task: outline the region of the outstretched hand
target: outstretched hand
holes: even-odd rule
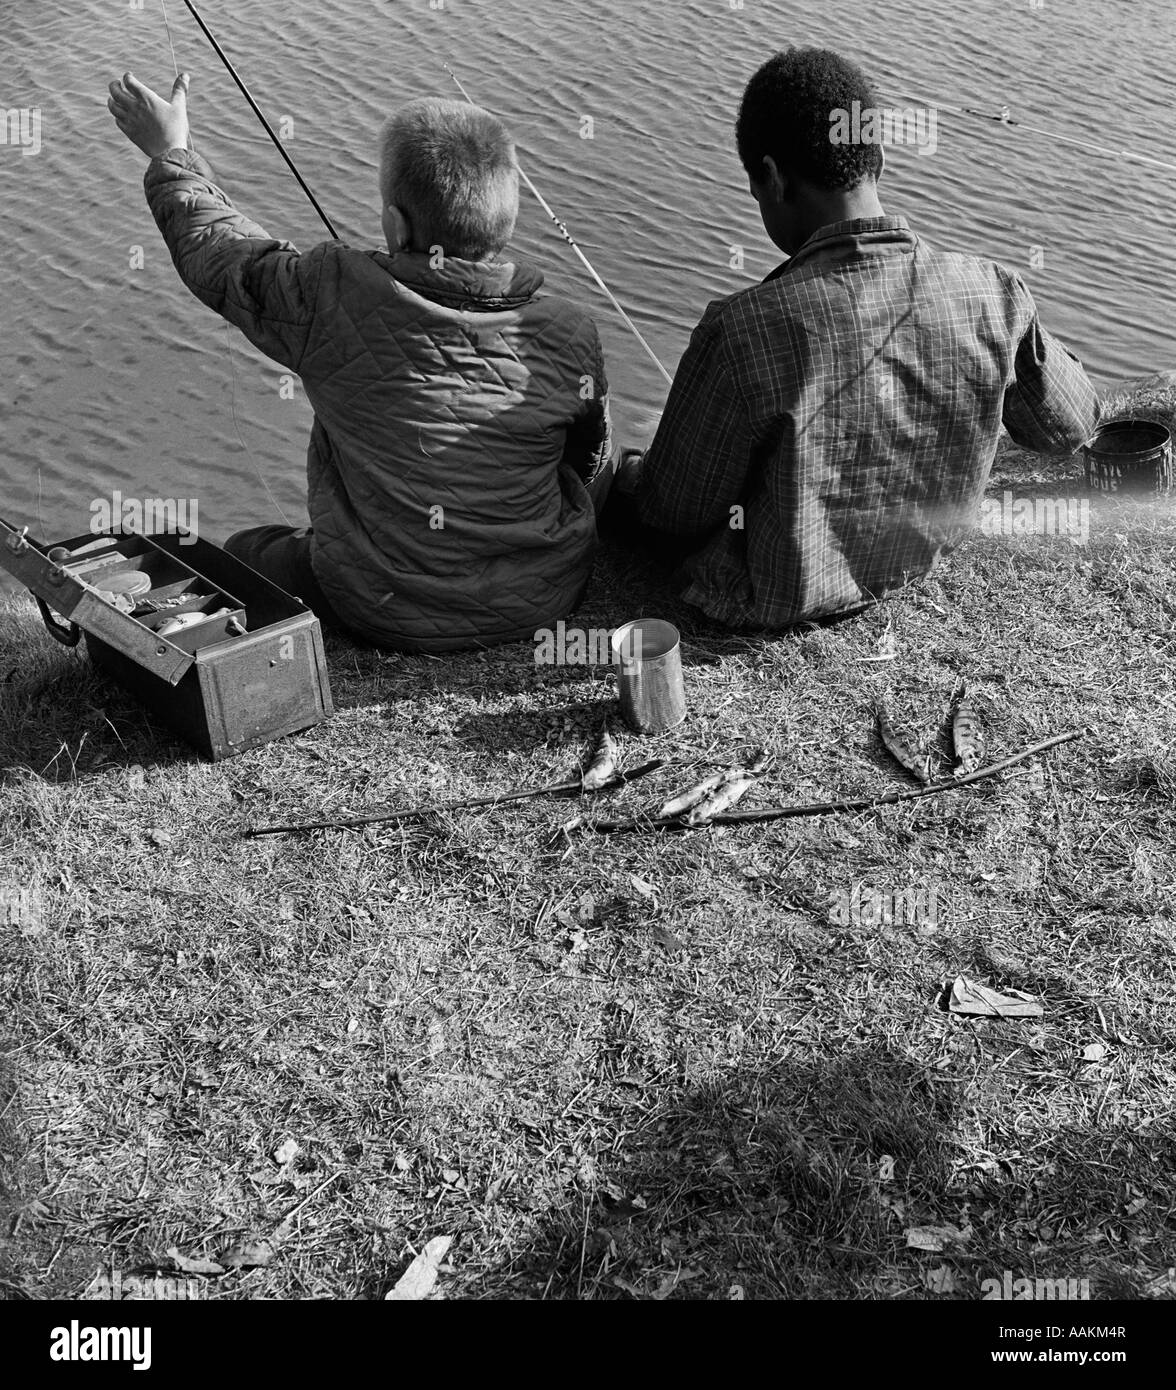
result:
[[[152,158],[162,155],[172,148],[189,148],[190,136],[186,102],[190,79],[187,73],[180,74],[173,85],[170,103],[127,72],[122,79],[111,83],[107,105],[120,129],[139,149]]]

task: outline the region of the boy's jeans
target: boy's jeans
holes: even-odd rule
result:
[[[274,524],[241,531],[230,537],[223,545],[224,550],[244,562],[287,592],[298,598],[311,609],[324,625],[362,642],[336,615],[314,576],[310,559],[312,528],[295,528]],[[607,467],[586,486],[598,520],[603,510],[613,477],[613,468]]]
[[[310,608],[325,626],[347,634],[347,628],[336,615],[314,576],[310,561],[311,527],[297,529],[274,524],[242,531],[233,535],[222,545],[225,551],[244,562]]]

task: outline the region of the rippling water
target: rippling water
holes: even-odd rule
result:
[[[387,110],[416,95],[456,93],[443,65],[449,62],[477,100],[509,119],[525,166],[671,371],[707,301],[761,277],[776,263],[734,151],[732,124],[745,79],[768,54],[791,43],[832,46],[866,66],[888,102],[939,105],[936,154],[889,150],[881,200],[936,245],[987,254],[1024,273],[1050,326],[1080,355],[1100,384],[1171,365],[1176,276],[1166,217],[1174,172],[1076,147],[1024,126],[1176,163],[1167,88],[1176,54],[1176,26],[1168,0],[1088,0],[1031,11],[1029,1],[853,0],[814,16],[812,0],[659,0],[448,0],[436,11],[424,0],[342,0],[332,5],[209,0],[200,9],[272,120],[292,119],[291,153],[342,233],[357,245],[380,245],[374,134]],[[40,106],[43,147],[34,158],[0,145],[0,205],[6,253],[0,355],[0,513],[54,537],[86,530],[91,500],[111,494],[199,499],[201,528],[214,540],[243,524],[305,519],[303,461],[311,414],[304,401],[279,399],[279,372],[180,288],[141,194],[142,157],[118,134],[105,108],[106,83],[128,67],[157,88],[170,83],[173,66],[160,4],[23,4],[5,21],[0,108]],[[193,137],[233,199],[270,232],[309,247],[324,234],[314,214],[179,0],[168,10],[180,65],[193,73]],[[643,442],[664,398],[663,380],[527,194],[515,249],[542,262],[551,289],[593,306],[605,340],[619,421],[627,438]],[[1020,128],[949,110],[971,105],[994,113],[1004,103]],[[729,268],[734,245],[744,247],[744,270]],[[132,247],[145,248],[145,267],[131,270]],[[591,115],[594,138],[581,139],[581,117]],[[1030,248],[1042,247],[1043,265],[1030,268]]]

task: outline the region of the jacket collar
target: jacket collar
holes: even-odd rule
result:
[[[826,261],[843,260],[893,249],[910,252],[918,243],[918,238],[902,215],[849,220],[825,225],[812,234],[793,256],[764,277],[766,283],[810,261]]]
[[[398,281],[422,297],[449,308],[482,312],[515,309],[533,298],[544,283],[543,273],[524,263],[497,260],[471,261],[456,258],[445,258],[439,267],[431,265],[432,256],[425,252],[400,251],[393,255],[374,251],[374,258]]]

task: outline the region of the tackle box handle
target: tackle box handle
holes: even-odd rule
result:
[[[34,595],[42,616],[45,627],[53,638],[66,647],[77,647],[81,637],[81,630],[77,623],[70,622],[67,626],[55,620],[47,604],[38,596]]]

